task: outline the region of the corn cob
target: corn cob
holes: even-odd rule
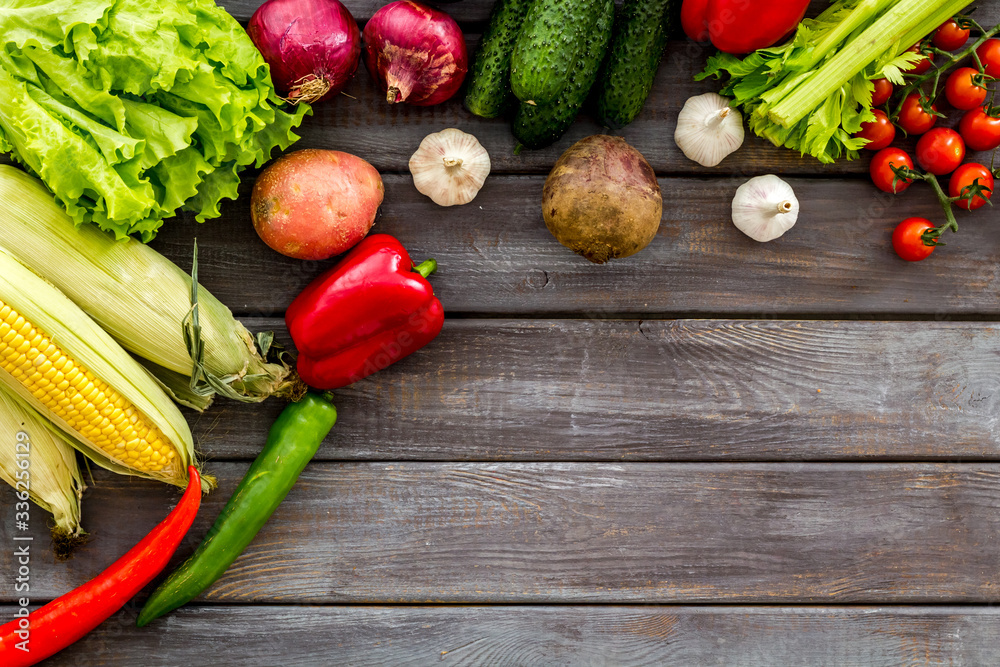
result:
[[[191,311],[192,278],[150,247],[130,239],[118,243],[113,236],[88,224],[78,229],[40,181],[13,167],[0,165],[0,245],[25,265],[54,284],[128,350],[154,364],[149,369],[164,381],[164,387],[176,387],[175,377],[162,377],[156,366],[190,378],[193,374],[209,380],[194,389],[205,395],[220,393],[238,400],[260,401],[273,394],[297,397],[305,388],[285,363],[267,363],[258,351],[253,336],[233,316],[231,311],[202,287],[198,288],[198,313],[204,350],[203,365],[197,368],[186,340],[183,324]],[[206,405],[193,405],[200,410]]]
[[[182,487],[187,486],[187,466],[195,459],[191,432],[176,406],[143,369],[91,319],[56,288],[46,282],[5,252],[0,250],[0,382],[70,436],[72,444],[98,464],[118,472],[161,480]]]
[[[54,523],[52,534],[57,554],[63,556],[76,544],[82,541],[80,501],[84,487],[76,457],[76,451],[68,443],[64,435],[0,383],[0,478],[19,491],[27,490],[27,494],[34,503],[53,515]]]

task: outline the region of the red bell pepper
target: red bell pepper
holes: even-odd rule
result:
[[[190,466],[188,487],[174,510],[141,541],[94,579],[54,600],[27,615],[0,626],[0,665],[7,667],[28,667],[60,651],[84,636],[121,608],[154,578],[165,567],[191,526],[199,508],[201,497],[201,479],[196,467]]]
[[[681,19],[682,27],[686,35],[691,39],[698,42],[706,42],[710,41],[710,35],[708,25],[708,4],[709,0],[684,0],[681,10]]]
[[[732,54],[744,54],[773,45],[794,30],[804,16],[810,0],[684,0],[682,7],[682,25],[686,34],[697,41],[704,41],[710,38],[714,46],[724,52]]]
[[[348,385],[384,368],[423,347],[438,335],[443,325],[443,308],[426,277],[436,269],[436,262],[430,259],[415,267],[403,246],[393,237],[377,233],[366,238],[335,266],[312,283],[294,300],[286,313],[286,324],[299,353],[297,369],[301,378],[313,388],[328,390]]]

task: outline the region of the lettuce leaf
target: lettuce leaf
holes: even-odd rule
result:
[[[192,211],[199,222],[219,216],[221,199],[236,199],[240,171],[249,165],[263,166],[275,149],[283,150],[299,138],[293,131],[311,111],[306,104],[285,113],[271,81],[268,67],[241,26],[211,0],[5,0],[0,10],[0,149],[11,152],[16,160],[41,178],[77,223],[93,223],[121,238],[132,235],[151,241],[164,220],[183,210]]]

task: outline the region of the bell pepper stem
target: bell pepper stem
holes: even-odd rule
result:
[[[422,277],[426,278],[437,269],[437,263],[435,259],[429,259],[413,267],[413,271],[419,273]]]

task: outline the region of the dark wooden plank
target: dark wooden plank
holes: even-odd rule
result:
[[[480,119],[465,109],[459,96],[431,109],[388,104],[363,66],[345,90],[346,95],[314,107],[314,115],[304,121],[301,133],[303,140],[294,147],[313,147],[341,150],[362,156],[382,172],[407,172],[409,159],[425,135],[453,126],[475,135],[490,154],[493,173],[548,173],[557,158],[573,143],[586,136],[601,133],[620,135],[644,155],[659,175],[695,174],[751,177],[763,173],[834,176],[841,175],[867,176],[871,154],[864,151],[859,159],[825,165],[757,137],[748,130],[743,147],[716,167],[706,168],[686,158],[673,140],[677,117],[687,98],[721,88],[717,81],[696,82],[693,77],[702,70],[711,50],[694,43],[677,41],[670,43],[651,93],[638,119],[618,132],[601,127],[590,110],[585,108],[565,136],[548,148],[515,152],[517,144],[506,118]],[[962,112],[949,111],[951,118],[941,121],[941,126],[957,126]],[[911,153],[916,140],[901,137],[894,143]],[[970,152],[968,158],[989,164],[991,154]]]
[[[658,73],[653,90],[640,116],[622,131],[612,132],[600,126],[589,109],[585,109],[564,137],[551,146],[540,150],[525,150],[515,155],[516,142],[507,118],[485,119],[476,117],[463,107],[461,95],[431,109],[388,104],[363,66],[344,92],[348,95],[314,107],[314,115],[304,122],[301,133],[303,139],[296,147],[305,146],[341,150],[359,155],[384,172],[407,172],[409,159],[425,135],[454,126],[475,135],[490,154],[493,173],[547,173],[561,153],[579,139],[597,133],[619,134],[640,150],[659,174],[693,173],[758,175],[765,164],[770,172],[786,174],[860,174],[866,172],[868,159],[824,165],[815,160],[775,146],[748,133],[744,147],[715,168],[705,168],[686,158],[676,145],[673,137],[677,115],[688,97],[719,89],[719,84],[713,81],[695,82],[693,78],[704,66],[710,50],[694,43],[672,42]]]
[[[459,22],[479,23],[487,21],[495,0],[429,0],[425,3],[447,12]],[[262,4],[262,0],[217,0],[218,4],[240,21],[248,21],[253,12]],[[364,22],[382,6],[388,4],[388,0],[341,0],[359,22]],[[992,0],[987,0],[977,4],[976,18],[985,25],[999,21],[1000,9]],[[825,0],[813,0],[807,15],[814,16],[829,4]],[[683,34],[677,29],[678,36]]]
[[[406,172],[409,158],[425,135],[452,126],[474,134],[489,152],[495,173],[547,173],[558,156],[572,143],[588,135],[609,131],[599,125],[589,111],[585,111],[564,138],[549,148],[514,155],[515,142],[506,119],[484,120],[463,109],[460,95],[446,103],[430,108],[388,105],[363,67],[345,91],[349,95],[315,107],[315,115],[304,122],[302,146],[336,149],[358,154],[382,171]],[[720,88],[716,81],[695,82],[693,77],[702,70],[713,48],[679,39],[671,42],[657,76],[656,83],[640,117],[618,133],[641,151],[659,174],[697,173],[753,176],[765,171],[784,174],[867,174],[868,155],[856,161],[824,165],[810,157],[803,157],[748,134],[744,147],[715,168],[705,168],[685,158],[673,140],[676,117],[688,97]],[[466,0],[439,6],[463,22],[487,20],[492,3],[488,0]],[[385,2],[357,0],[346,3],[358,19],[366,18]],[[259,4],[258,0],[239,0],[222,4],[239,18],[248,17]],[[1000,21],[1000,2],[980,6],[976,17],[986,25]],[[468,42],[473,50],[479,35],[469,34]],[[900,139],[898,145],[910,148],[914,142]],[[956,123],[960,114],[952,114],[951,125]],[[988,154],[979,157],[989,164]],[[825,4],[817,1],[814,10]]]
[[[389,105],[362,65],[341,96],[314,107],[314,114],[305,120],[299,134],[303,137],[292,149],[317,148],[340,150],[361,156],[382,172],[408,172],[408,160],[426,135],[453,126],[475,135],[490,153],[493,174],[547,174],[560,154],[578,140],[595,133],[619,134],[641,151],[659,175],[691,174],[750,177],[767,172],[785,175],[862,176],[868,173],[869,154],[855,161],[824,165],[815,160],[775,146],[748,133],[743,147],[716,167],[707,169],[686,158],[673,140],[677,115],[689,97],[720,88],[714,81],[696,82],[693,78],[702,68],[710,50],[691,42],[671,42],[657,77],[656,82],[642,113],[631,125],[617,132],[601,127],[589,109],[585,109],[564,137],[548,148],[515,154],[517,143],[505,118],[481,119],[464,109],[461,95],[433,108]],[[895,144],[911,152],[916,141],[900,138]],[[969,152],[969,158],[989,163],[990,154]],[[953,113],[953,117],[940,123],[944,126],[956,126],[960,116]],[[478,41],[478,35],[468,35],[471,47]],[[10,162],[5,155],[0,161]]]
[[[1000,317],[1000,271],[987,250],[1000,244],[1000,226],[988,224],[998,216],[992,209],[960,216],[961,233],[947,236],[947,245],[924,263],[906,263],[896,257],[889,242],[893,226],[908,215],[940,219],[940,209],[929,189],[914,187],[898,198],[879,192],[865,181],[789,179],[803,208],[797,225],[779,240],[762,245],[741,234],[731,222],[731,199],[742,179],[665,178],[659,181],[665,195],[664,216],[657,238],[638,255],[601,266],[593,265],[560,245],[545,228],[540,209],[543,177],[500,176],[489,179],[475,201],[463,207],[440,208],[416,191],[409,176],[386,176],[386,197],[374,230],[399,237],[415,259],[436,257],[440,267],[431,280],[448,313],[540,315],[621,315],[774,317],[832,315],[847,319],[912,314],[938,319],[974,315]],[[280,316],[297,293],[334,262],[304,262],[285,258],[266,247],[252,231],[248,178],[239,201],[226,203],[225,218],[197,226],[188,218],[167,224],[154,246],[186,268],[190,263],[192,235],[201,241],[200,277],[209,289],[238,313],[250,316]]]
[[[575,141],[591,134],[605,131],[586,110],[564,138],[548,149],[513,154],[516,144],[506,119],[481,120],[464,109],[460,95],[446,103],[429,108],[388,105],[362,65],[345,91],[350,97],[342,96],[314,108],[315,115],[304,122],[303,139],[296,147],[330,148],[350,152],[365,158],[381,171],[406,172],[409,158],[425,135],[449,127],[458,127],[477,136],[489,152],[495,173],[547,173],[558,156]],[[804,158],[748,134],[744,147],[715,168],[704,168],[685,158],[673,141],[676,117],[688,97],[719,88],[715,81],[695,82],[692,77],[702,70],[713,49],[681,38],[680,33],[667,50],[651,94],[639,119],[619,133],[644,154],[658,173],[665,175],[694,173],[750,176],[762,173],[833,175],[843,174],[860,175],[867,173],[868,156],[856,161],[822,165],[812,158]],[[493,0],[465,0],[437,4],[463,23],[481,23],[488,18]],[[379,0],[348,0],[345,4],[362,23],[386,2]],[[247,21],[261,0],[230,0],[220,3],[240,20]],[[985,25],[1000,21],[1000,2],[987,2],[978,9],[977,16]],[[468,36],[469,48],[474,49],[479,36],[471,32]],[[913,141],[899,140],[901,146],[912,147]],[[979,155],[982,160],[989,164],[989,155]],[[815,2],[814,13],[825,3]]]
[[[1000,328],[992,325],[935,322],[663,321],[526,321],[449,319],[441,336],[421,352],[336,394],[340,421],[318,459],[496,461],[832,460],[999,459],[1000,431],[997,427]],[[212,459],[247,459],[255,456],[282,404],[279,400],[251,406],[220,400],[207,414],[191,416],[198,446]],[[281,320],[249,320],[252,331],[275,330],[287,342]]]
[[[247,551],[201,599],[229,603],[685,603],[985,603],[998,601],[996,574],[1000,569],[1000,465],[859,464],[529,464],[313,463]],[[95,539],[70,562],[55,566],[46,549],[41,511],[35,510],[31,590],[36,599],[50,598],[90,579],[141,538],[163,516],[179,494],[163,485],[100,473],[84,504],[84,518]],[[209,496],[178,557],[188,556],[248,466],[244,463],[216,463],[209,467],[220,479],[219,490]],[[0,572],[13,572],[13,549],[0,551]],[[12,545],[12,520],[0,523],[0,542]],[[4,506],[12,507],[10,489],[4,489]],[[13,592],[2,590],[2,601],[12,602]]]
[[[494,0],[430,0],[425,3],[447,12],[457,21],[465,23],[487,22]],[[388,4],[390,0],[341,0],[358,22],[363,24],[381,7]],[[241,22],[247,22],[259,6],[263,4],[263,0],[216,0],[216,2]]]
[[[940,607],[886,608],[650,607],[358,607],[187,607],[143,630],[133,626],[137,611],[133,604],[46,665],[157,665],[204,664],[272,667],[279,658],[282,665],[350,664],[356,667],[417,664],[550,666],[565,665],[768,665],[893,667],[905,664],[989,665],[997,662],[1000,639],[1000,611],[996,608]],[[15,609],[0,607],[5,617]]]

